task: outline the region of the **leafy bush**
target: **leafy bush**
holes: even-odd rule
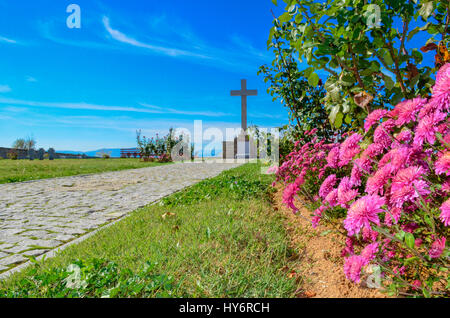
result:
[[[447,50],[447,44],[450,38],[448,0],[410,1],[388,0],[377,0],[365,1],[355,0],[337,1],[283,0],[287,5],[286,10],[275,22],[270,32],[269,47],[277,48],[275,38],[279,37],[285,40],[289,51],[286,55],[295,55],[309,66],[302,72],[313,86],[317,85],[320,72],[329,74],[325,87],[327,94],[325,101],[330,120],[338,129],[347,123],[356,128],[362,124],[365,117],[374,109],[385,108],[390,104],[395,105],[404,98],[411,99],[416,95],[425,96],[429,94],[434,81],[431,75],[435,69],[426,64],[422,64],[423,54],[411,43],[417,41],[415,37],[419,32],[426,32],[432,37],[423,45],[422,52],[436,51],[437,55],[436,66],[442,66],[442,62],[450,62]],[[278,76],[283,77],[283,71]]]
[[[330,145],[314,141],[301,146],[300,141],[286,163],[278,170],[278,178],[287,184],[284,194],[284,202],[296,212],[295,199],[300,192],[321,203],[312,220],[314,227],[323,218],[343,209],[347,214],[342,226],[348,232],[342,254],[345,259],[344,271],[348,279],[358,283],[362,280],[361,273],[369,274],[379,267],[384,278],[384,285],[390,292],[411,295],[421,294],[425,296],[449,296],[450,279],[448,274],[450,250],[445,245],[449,235],[450,215],[450,120],[450,64],[445,64],[438,73],[432,96],[426,99],[420,97],[401,102],[392,110],[375,110],[366,117],[364,128],[349,134],[343,142]],[[321,179],[321,186],[317,187],[317,179]]]
[[[141,136],[141,131],[136,131],[136,139],[139,151],[139,155],[145,161],[149,161],[150,158],[154,157],[158,157],[160,162],[170,162],[171,160],[170,154],[172,149],[176,144],[178,142],[178,138],[174,138],[173,134],[173,130],[171,127],[169,130],[169,134],[161,138],[157,133],[155,138],[148,138],[145,136]]]
[[[36,268],[33,276],[20,280],[12,289],[0,290],[0,297],[15,298],[40,297],[51,298],[88,298],[143,297],[169,297],[177,287],[172,277],[155,272],[156,264],[147,262],[144,268],[138,273],[134,273],[127,269],[120,269],[118,265],[113,262],[97,259],[89,259],[85,260],[77,260],[66,268],[53,268],[36,275]]]
[[[18,158],[18,152],[13,150],[9,152],[8,151],[7,157],[8,159],[13,160],[17,160]]]

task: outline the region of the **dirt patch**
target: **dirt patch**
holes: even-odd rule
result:
[[[302,289],[297,291],[297,297],[320,298],[385,298],[387,296],[374,289],[369,288],[354,284],[345,277],[343,270],[343,260],[340,255],[343,247],[342,242],[342,236],[333,232],[333,226],[321,225],[314,229],[310,221],[312,213],[304,207],[301,207],[298,215],[294,215],[290,209],[286,208],[282,201],[282,186],[277,186],[277,191],[274,195],[274,209],[283,215],[285,220],[284,223],[290,238],[290,244],[296,253],[289,264],[284,269],[290,277],[295,277],[302,282]],[[295,203],[299,207],[300,203]]]

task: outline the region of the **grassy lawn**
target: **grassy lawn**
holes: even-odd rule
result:
[[[137,159],[102,159],[57,159],[52,161],[48,160],[32,160],[0,160],[0,183],[8,183],[50,178],[96,173],[111,171],[140,168],[159,165],[159,163],[141,162]]]
[[[42,261],[0,282],[0,297],[183,297],[291,297],[299,285],[282,270],[291,254],[281,216],[272,210],[270,202],[272,177],[260,174],[260,165],[248,164],[225,172],[214,178],[203,181],[158,203],[136,211],[127,218],[100,232],[77,245],[71,246],[53,258]],[[73,280],[76,271],[67,267],[75,263],[79,269],[78,280]]]

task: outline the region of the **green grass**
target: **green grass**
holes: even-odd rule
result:
[[[139,159],[102,159],[57,159],[52,161],[48,160],[4,160],[0,160],[0,184],[5,183],[19,182],[42,179],[87,174],[138,168],[160,165],[160,163],[150,162],[140,162]]]
[[[136,211],[127,218],[100,232],[77,245],[71,246],[57,255],[13,275],[0,283],[0,297],[99,297],[103,296],[118,297],[291,297],[299,285],[281,270],[286,264],[292,252],[288,247],[288,240],[280,215],[272,211],[270,201],[270,191],[271,176],[260,175],[260,165],[248,164],[226,172],[215,178],[203,181],[158,203]],[[81,269],[80,276],[85,283],[73,289],[68,288],[63,280],[70,276],[66,266],[76,263]]]

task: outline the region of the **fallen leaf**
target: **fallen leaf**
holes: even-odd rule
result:
[[[305,293],[306,297],[311,298],[316,296],[317,294],[314,292],[310,291],[306,291]]]
[[[167,216],[168,217],[177,215],[175,213],[167,212],[165,213],[161,216],[164,220]]]
[[[426,52],[432,51],[433,50],[437,50],[438,46],[434,43],[430,43],[420,48],[421,51],[425,53]]]
[[[363,108],[364,108],[373,100],[373,96],[366,92],[361,92],[354,96],[354,100],[357,105]]]

